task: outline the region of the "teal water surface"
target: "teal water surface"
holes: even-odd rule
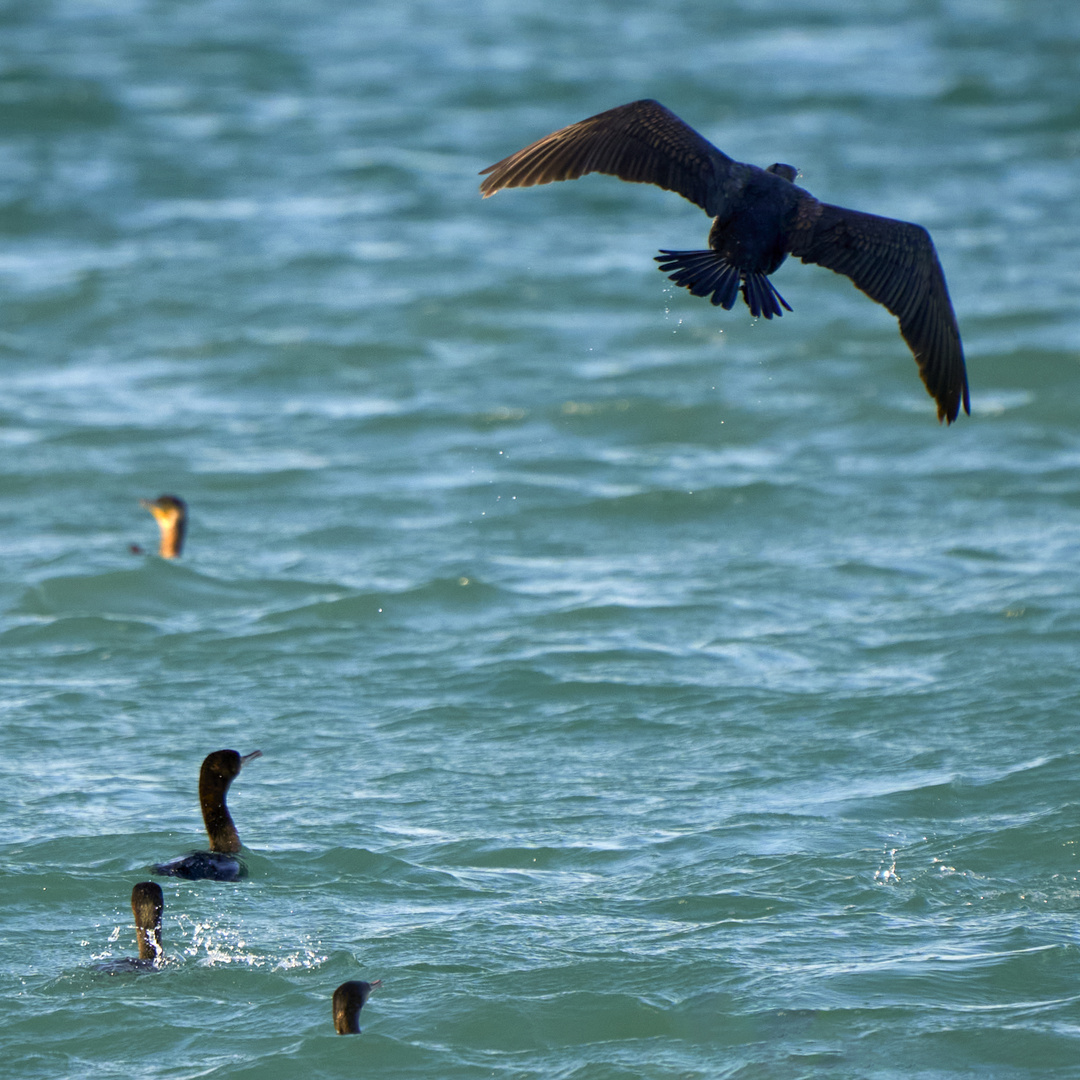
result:
[[[827,1078],[1080,1077],[1080,580],[1080,269],[1080,5],[1049,0],[816,0],[420,2],[229,0],[13,0],[0,6],[0,902],[0,1075],[18,1077]],[[923,223],[936,240],[968,351],[973,416],[941,428],[893,319],[835,274],[791,262],[774,279],[794,312],[770,322],[716,309],[668,283],[651,260],[658,249],[702,247],[709,221],[677,195],[600,176],[480,200],[477,171],[557,127],[646,95],[659,99],[740,161],[793,163],[822,200]],[[261,749],[230,792],[252,876],[240,884],[164,880],[166,966],[156,974],[110,978],[94,966],[135,952],[128,897],[150,864],[199,846],[198,763],[216,748]],[[182,494],[193,510],[187,551],[174,563],[128,551],[157,541],[139,497]],[[346,978],[382,979],[355,1039],[333,1035],[329,995]]]

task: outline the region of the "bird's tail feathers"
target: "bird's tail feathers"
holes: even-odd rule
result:
[[[659,269],[678,285],[685,287],[695,296],[710,297],[711,303],[730,311],[736,301],[741,287],[744,298],[753,316],[763,316],[768,319],[782,315],[782,309],[792,310],[766,275],[758,272],[743,272],[712,249],[692,251],[662,251],[655,259],[660,264]]]
[[[745,275],[742,288],[744,298],[754,318],[761,315],[768,319],[782,316],[781,304],[788,312],[792,310],[767,276],[757,272],[752,272]]]
[[[662,251],[659,256],[654,257],[660,265],[659,269],[678,285],[687,288],[693,295],[702,297],[711,296],[711,303],[730,311],[738,297],[740,274],[739,270],[710,249],[694,251]]]

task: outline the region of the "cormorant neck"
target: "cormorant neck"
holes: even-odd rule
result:
[[[204,763],[200,775],[199,791],[201,809],[212,852],[235,853],[241,851],[241,842],[233,820],[226,804],[226,794],[232,781],[232,777],[223,775]]]
[[[163,896],[159,886],[152,882],[141,882],[133,888],[131,904],[135,922],[140,959],[157,961],[163,954],[161,935],[161,921],[163,910]]]
[[[349,1004],[343,1004],[335,1010],[335,1029],[338,1034],[356,1034],[360,1033],[359,1019],[360,1007]]]
[[[167,559],[180,557],[183,545],[185,530],[185,524],[181,519],[169,524],[161,524],[161,536],[159,548],[159,557]]]
[[[160,924],[152,927],[137,927],[137,935],[140,959],[149,960],[159,960],[163,953]]]
[[[150,511],[159,527],[160,533],[159,556],[166,559],[176,558],[181,554],[186,533],[187,515],[186,502],[174,495],[162,495],[152,501],[141,499],[140,504]]]
[[[209,839],[211,852],[233,854],[241,851],[241,843],[232,818],[226,806],[226,794],[232,781],[240,772],[245,762],[263,755],[257,750],[242,756],[234,750],[221,750],[208,755],[203,761],[200,772],[199,789],[200,803],[206,829]]]
[[[233,820],[226,804],[225,797],[232,780],[219,776],[213,776],[208,784],[203,777],[200,781],[200,804],[212,852],[235,853],[241,851],[241,842]]]
[[[360,1034],[359,1015],[372,990],[381,985],[381,979],[371,983],[355,980],[344,983],[335,990],[333,997],[333,1013],[335,1029],[338,1034]]]

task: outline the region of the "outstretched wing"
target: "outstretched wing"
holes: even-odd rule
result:
[[[884,306],[898,318],[901,333],[913,353],[926,388],[937,403],[939,420],[955,421],[962,403],[965,412],[970,412],[968,384],[959,331],[939,260],[928,232],[921,226],[820,203],[821,212],[811,224],[793,229],[791,251],[805,263],[815,263],[848,276],[860,290]]]
[[[521,187],[577,178],[591,172],[605,173],[629,182],[650,183],[678,193],[716,217],[723,203],[725,184],[739,178],[746,167],[735,162],[657,101],[644,99],[611,109],[555,132],[482,171],[481,175],[489,174],[479,187],[485,198],[506,187]]]

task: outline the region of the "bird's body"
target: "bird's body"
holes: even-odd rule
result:
[[[213,752],[205,758],[201,767],[199,785],[200,804],[210,844],[209,852],[196,852],[154,865],[151,872],[164,876],[182,877],[190,880],[203,879],[234,881],[246,876],[246,866],[238,856],[242,846],[233,820],[226,804],[226,794],[233,779],[239,774],[244,763],[262,755],[258,750],[243,756],[232,749]]]
[[[163,876],[179,877],[190,880],[238,881],[247,876],[247,869],[244,861],[235,855],[210,851],[197,851],[156,864],[151,867],[151,872]]]
[[[921,226],[824,204],[793,182],[798,172],[791,165],[775,164],[766,169],[734,161],[658,102],[645,99],[612,109],[555,132],[483,171],[482,194],[486,197],[506,187],[531,186],[601,172],[632,182],[651,183],[684,196],[714,217],[705,251],[662,251],[657,260],[674,282],[728,310],[741,292],[753,315],[770,318],[790,309],[768,278],[790,254],[847,275],[859,288],[898,317],[901,333],[913,352],[928,391],[937,402],[939,419],[952,423],[961,407],[970,412],[967,378],[959,332],[942,271],[930,236]]]

